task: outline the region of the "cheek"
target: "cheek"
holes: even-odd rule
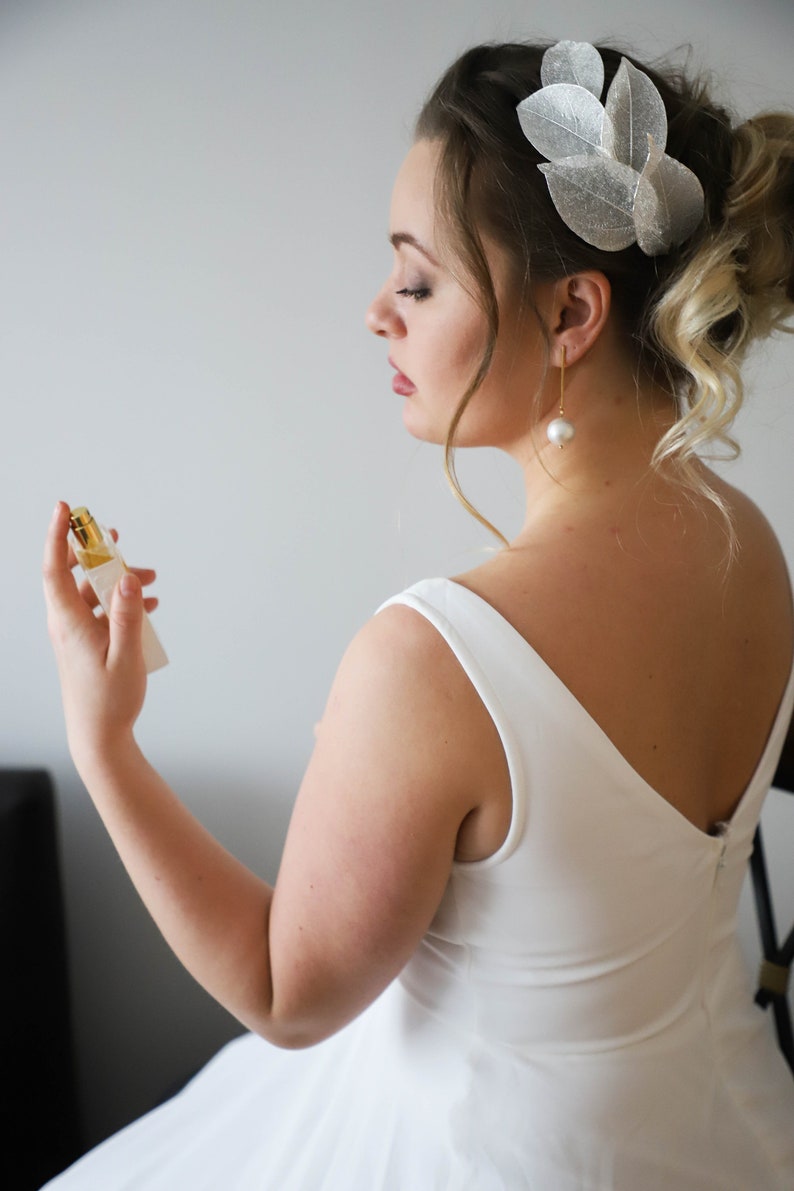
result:
[[[459,371],[466,372],[470,380],[480,366],[486,346],[486,336],[480,332],[474,332],[460,338],[455,355],[455,365]]]
[[[439,376],[448,378],[449,386],[456,389],[458,396],[461,396],[479,368],[487,342],[487,337],[482,318],[474,319],[470,318],[451,318],[445,321],[436,338],[436,348],[433,361],[434,370]]]

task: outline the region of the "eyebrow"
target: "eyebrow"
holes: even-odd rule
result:
[[[406,232],[396,232],[389,235],[389,243],[396,249],[403,245],[408,245],[416,249],[428,259],[434,265],[438,267],[439,263],[430,251],[415,237],[411,234]]]

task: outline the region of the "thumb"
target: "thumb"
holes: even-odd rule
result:
[[[136,655],[142,652],[141,636],[143,613],[143,605],[141,585],[136,575],[127,572],[122,577],[113,592],[109,618],[110,636],[107,659],[108,668],[130,660]]]

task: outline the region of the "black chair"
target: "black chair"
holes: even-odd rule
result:
[[[794,958],[794,925],[782,945],[778,940],[764,851],[760,824],[755,833],[753,851],[750,862],[754,896],[763,952],[759,975],[759,986],[755,998],[756,1003],[765,1008],[771,1003],[780,1047],[794,1075],[794,1034],[788,994],[792,962]],[[794,794],[794,718],[791,723],[773,784],[777,788]]]
[[[66,946],[58,856],[54,791],[48,772],[33,769],[0,769],[0,1040],[0,1186],[5,1191],[33,1191],[81,1155],[83,1149],[77,1097],[73,1041],[69,1009]]]

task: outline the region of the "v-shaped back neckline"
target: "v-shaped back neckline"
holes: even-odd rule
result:
[[[719,830],[706,831],[699,827],[648,781],[625,756],[597,720],[538,651],[509,620],[486,599],[456,580],[447,577],[432,581],[450,585],[481,608],[515,639],[572,707],[574,711],[598,738],[617,764],[651,795],[651,799],[672,822],[677,821],[703,840],[712,841],[719,849],[725,835],[738,820],[756,788],[758,781],[787,713],[791,715],[794,704],[794,657],[790,666],[789,675],[769,732],[750,779],[741,794],[730,817],[715,824]]]

